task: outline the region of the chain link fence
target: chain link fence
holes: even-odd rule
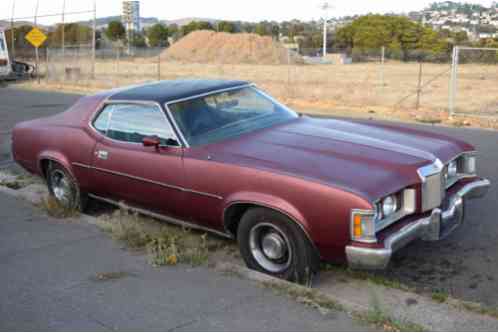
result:
[[[450,84],[450,99],[449,104],[450,114],[455,115],[463,114],[466,115],[475,115],[487,117],[498,117],[498,48],[484,48],[456,47],[453,52],[452,68],[452,72]]]
[[[66,46],[64,53],[60,48],[48,47],[41,55],[40,73],[46,82],[97,89],[106,89],[159,80],[186,78],[214,78],[247,80],[255,83],[286,103],[308,110],[361,108],[373,113],[380,109],[415,113],[419,110],[430,110],[435,113],[448,112],[452,73],[452,57],[446,53],[437,54],[418,50],[403,53],[385,48],[370,50],[333,50],[323,59],[320,49],[288,50],[288,56],[278,64],[234,63],[229,54],[211,57],[205,62],[168,58],[168,48],[139,48],[113,47],[97,49],[95,63],[92,59],[91,49],[88,45]],[[472,51],[461,51],[458,78],[457,93],[453,98],[456,111],[461,113],[482,114],[485,106],[486,114],[496,113],[498,90],[498,65],[492,56],[472,56]]]

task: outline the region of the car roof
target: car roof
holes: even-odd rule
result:
[[[130,87],[120,90],[109,97],[109,100],[153,101],[162,104],[178,100],[185,99],[199,95],[208,94],[216,91],[239,87],[250,84],[249,82],[236,80],[209,80],[186,79],[182,80],[170,80]]]

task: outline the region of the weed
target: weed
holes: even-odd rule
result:
[[[402,321],[394,319],[383,311],[381,307],[377,297],[372,297],[372,303],[369,310],[365,313],[355,313],[354,318],[360,321],[374,326],[384,331],[394,332],[403,331],[411,332],[418,331],[416,332],[426,331],[426,329],[420,325],[405,321]]]
[[[49,216],[60,219],[64,219],[73,217],[77,217],[79,215],[79,211],[75,209],[69,209],[59,204],[56,199],[51,196],[43,197],[40,203],[39,207],[46,212]]]
[[[491,308],[480,305],[482,304],[464,301],[460,301],[458,304],[466,310],[469,311],[483,315],[486,315],[498,319],[498,308]]]
[[[3,180],[5,181],[0,181],[0,186],[6,187],[11,189],[16,190],[20,189],[23,187],[21,183],[16,180],[11,181],[7,181]]]
[[[359,270],[354,270],[347,267],[343,266],[324,264],[321,268],[325,271],[333,271],[339,273],[345,274],[349,278],[363,280],[379,285],[385,286],[385,287],[397,289],[405,291],[412,291],[409,287],[403,284],[398,280],[393,279],[371,272]]]
[[[433,300],[439,303],[444,303],[448,300],[449,294],[444,291],[434,291],[431,295],[432,300]]]
[[[284,282],[263,282],[262,285],[275,291],[279,294],[284,294],[289,296],[293,299],[301,303],[319,310],[321,313],[327,312],[332,310],[337,311],[343,311],[344,309],[342,306],[333,300],[321,294],[310,288],[305,287]]]
[[[151,237],[147,234],[136,220],[134,221],[135,217],[131,217],[130,220],[123,220],[121,217],[115,224],[111,225],[110,230],[113,238],[122,242],[130,249],[137,250],[145,248],[147,244],[151,241]]]
[[[145,249],[149,257],[150,263],[156,266],[171,265],[182,263],[198,266],[206,263],[208,259],[210,251],[215,251],[225,245],[214,239],[209,239],[206,234],[200,234],[187,229],[169,225],[164,225],[152,219],[145,218],[138,214],[131,214],[123,208],[110,215],[103,228],[107,229],[111,233],[113,238],[122,242],[130,249],[138,250]]]

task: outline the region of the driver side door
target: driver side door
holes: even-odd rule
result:
[[[116,201],[123,201],[133,206],[158,212],[171,217],[182,219],[189,218],[183,208],[185,200],[184,185],[183,150],[170,123],[161,107],[154,103],[113,103],[107,104],[96,118],[93,124],[94,129],[102,135],[95,148],[93,163],[93,177],[96,188],[96,195]],[[142,140],[147,137],[158,137],[161,143],[159,147],[145,147]]]

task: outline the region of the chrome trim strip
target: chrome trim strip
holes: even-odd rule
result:
[[[426,178],[432,175],[439,173],[443,170],[444,166],[444,165],[440,159],[439,158],[435,160],[430,164],[425,166],[424,166],[418,169],[417,172],[422,182],[425,182]]]
[[[223,197],[214,194],[198,191],[177,186],[155,181],[119,172],[87,165],[75,162],[73,162],[72,165],[88,169],[94,170],[111,174],[132,179],[135,180],[144,182],[163,187],[180,191],[209,197],[214,198],[219,200],[223,200]]]
[[[430,215],[419,219],[405,226],[385,239],[384,243],[382,248],[370,248],[352,245],[346,247],[346,255],[350,266],[354,268],[378,269],[382,269],[386,268],[393,253],[417,238],[428,241],[435,241],[443,239],[463,223],[464,214],[463,209],[464,200],[474,199],[484,196],[488,190],[490,185],[490,181],[486,179],[481,179],[465,185],[454,195],[450,199],[450,204],[447,210],[443,212],[440,208],[433,209]]]
[[[184,221],[179,219],[156,213],[152,212],[152,211],[132,206],[129,205],[123,202],[118,202],[114,200],[102,197],[92,194],[87,195],[98,200],[103,201],[127,210],[135,211],[142,214],[170,223],[178,225],[184,227],[192,229],[200,230],[216,234],[224,238],[233,239],[233,236],[229,234],[213,229],[192,223]]]

